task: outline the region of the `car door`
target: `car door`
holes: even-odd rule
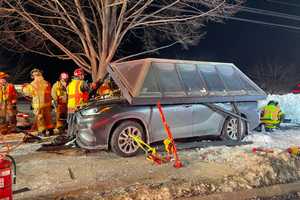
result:
[[[181,138],[192,137],[193,135],[193,119],[192,121],[193,113],[193,106],[190,104],[185,104],[183,105],[172,105],[162,106],[165,117],[174,138]],[[167,138],[167,134],[162,123],[162,122],[159,111],[157,107],[153,107],[153,110],[150,122],[151,131],[150,136],[150,142],[160,141],[166,138]]]
[[[219,135],[222,128],[223,122],[224,124],[224,119],[223,115],[220,114],[210,109],[210,108],[203,104],[194,104],[193,107],[193,117],[192,115],[193,121],[193,136],[214,135]]]

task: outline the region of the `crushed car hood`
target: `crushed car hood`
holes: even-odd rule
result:
[[[79,110],[79,111],[91,108],[91,107],[102,106],[113,104],[115,104],[128,103],[126,99],[122,98],[111,98],[109,99],[94,99],[90,101]]]

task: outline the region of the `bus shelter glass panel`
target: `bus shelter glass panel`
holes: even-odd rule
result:
[[[160,89],[159,89],[154,68],[150,67],[148,72],[145,78],[140,94],[140,96],[161,96]]]
[[[214,65],[208,64],[198,64],[198,69],[202,75],[204,79],[208,89],[208,93],[209,92],[214,95],[215,94],[219,95],[218,94],[222,95],[226,93],[226,89],[224,84],[219,75]]]
[[[142,66],[143,63],[141,62],[136,61],[134,62],[123,63],[122,65],[118,65],[118,69],[123,77],[124,77],[128,84],[127,86],[131,88],[131,89],[135,88],[138,82],[138,78],[136,77],[140,77],[143,72],[143,70],[141,70]]]
[[[164,94],[164,96],[184,96],[185,94],[183,87],[179,79],[179,77],[175,67],[175,64],[169,63],[153,63],[152,65],[157,71],[159,81],[159,85],[162,90]]]
[[[179,70],[182,79],[184,83],[185,88],[188,95],[206,95],[207,93],[207,92],[204,81],[201,79],[199,74],[197,70],[197,66],[194,64],[177,64],[178,72]]]
[[[245,85],[242,80],[241,80],[239,75],[235,69],[230,65],[216,65],[217,68],[220,73],[220,75],[225,83],[226,86],[228,90],[229,94],[235,95],[236,94],[246,94],[245,89]]]
[[[243,74],[240,74],[240,77],[244,84],[247,91],[249,95],[259,95],[261,94],[259,90],[260,89],[256,89],[255,85],[251,83],[253,82]]]

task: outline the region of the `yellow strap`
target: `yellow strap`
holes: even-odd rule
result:
[[[163,141],[165,148],[165,149],[167,152],[168,153],[172,153],[173,151],[172,144],[169,138],[167,138]]]
[[[133,135],[130,133],[127,135],[132,138],[138,145],[138,146],[142,149],[147,153],[152,152],[150,153],[156,154],[156,149],[147,144],[138,136]]]

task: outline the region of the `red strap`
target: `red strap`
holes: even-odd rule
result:
[[[253,154],[254,153],[259,152],[270,153],[274,153],[274,151],[272,149],[268,148],[256,147],[258,148],[255,147],[253,148],[252,149]]]
[[[162,159],[157,156],[153,154],[150,154],[146,157],[149,157],[147,158],[153,161],[153,162],[159,165],[163,163]]]
[[[161,104],[160,105],[160,100],[159,102],[158,100],[157,105],[160,115],[161,119],[164,126],[165,130],[167,133],[169,140],[170,140],[173,147],[173,152],[175,159],[174,167],[176,168],[180,168],[184,165],[181,162],[177,153],[177,149],[174,141],[172,133],[166,121],[165,115],[164,115]]]

